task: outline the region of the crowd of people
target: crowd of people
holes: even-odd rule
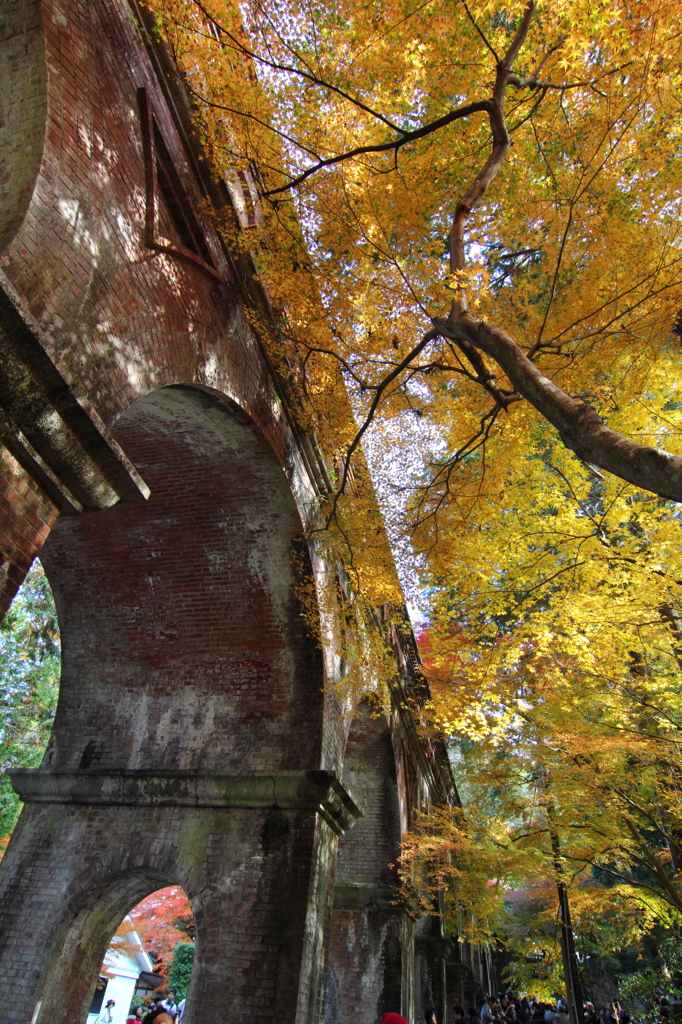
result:
[[[466,1014],[463,1008],[455,1006],[455,1020],[467,1024],[546,1024],[569,1024],[568,1004],[563,999],[559,999],[554,1003],[542,1002],[531,996],[518,997],[512,992],[494,999],[489,997],[480,1003],[478,1011],[471,1009]],[[597,1011],[591,1001],[583,1005],[584,1024],[630,1024],[631,1017],[621,1006],[619,1002],[615,1001]]]
[[[466,1010],[460,1006],[454,1006],[453,1011],[455,1024],[569,1024],[568,1006],[562,998],[553,1003],[542,1002],[531,996],[518,996],[511,992],[495,998],[489,997],[479,1002],[478,1008],[471,1007]],[[615,999],[609,1005],[598,1009],[590,1001],[583,1005],[583,1024],[631,1024],[631,1016]],[[666,998],[659,1000],[658,1017],[663,1024],[671,1020],[671,1006]],[[403,1017],[394,1013],[384,1013],[381,1024],[407,1024]],[[438,1024],[434,1010],[427,1010],[425,1014],[425,1024]]]
[[[561,998],[554,1004],[539,1001],[532,996],[519,997],[511,992],[496,998],[488,997],[480,1002],[478,1009],[454,1006],[454,1024],[569,1024],[568,1006]],[[176,1002],[176,992],[171,988],[167,995],[154,997],[148,1006],[137,1006],[132,1008],[125,1024],[182,1024],[185,1005],[185,999]],[[591,1001],[584,1004],[584,1024],[631,1024],[631,1017],[615,999],[608,1005],[597,1010]],[[671,1019],[670,1005],[667,999],[659,1000],[659,1021],[664,1022]],[[404,1018],[395,1013],[383,1013],[382,1024],[407,1024]],[[113,1000],[109,1000],[97,1024],[111,1024]],[[434,1010],[427,1010],[425,1016],[426,1024],[438,1024]]]
[[[185,1006],[185,998],[177,1002],[175,990],[170,989],[166,996],[159,995],[152,998],[147,1006],[139,1005],[131,1007],[125,1024],[169,1024],[181,1024]],[[109,999],[95,1024],[112,1024],[115,1000]]]

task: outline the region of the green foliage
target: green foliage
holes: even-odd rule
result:
[[[51,729],[56,707],[60,673],[60,643],[58,623],[52,593],[42,566],[36,560],[0,628],[0,771],[18,767],[34,767],[40,763]],[[20,810],[20,802],[5,774],[0,779],[0,837],[7,835],[14,826]]]
[[[649,967],[619,979],[618,988],[620,999],[635,1013],[638,1020],[644,1022],[654,1022],[658,1017],[656,1002],[659,997],[667,991],[667,986],[660,971]]]
[[[180,943],[175,947],[170,972],[170,986],[175,989],[178,1001],[186,997],[192,970],[194,955],[194,945],[191,943]]]
[[[642,1022],[654,1022],[658,1017],[656,1002],[662,996],[669,997],[679,992],[682,979],[682,943],[675,935],[663,940],[659,947],[656,966],[646,966],[638,971],[618,978],[618,990],[620,998],[630,1007],[633,1015]]]

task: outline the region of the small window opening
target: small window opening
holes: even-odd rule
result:
[[[198,220],[189,195],[183,185],[156,119],[145,88],[138,88],[138,97],[145,179],[145,215],[144,232],[145,244],[150,248],[190,263],[218,281],[222,280],[220,273],[215,269],[201,224]],[[174,237],[168,238],[157,232],[164,229]]]
[[[205,24],[207,31],[214,40],[219,43],[221,42],[223,31],[222,27],[215,22],[211,17],[205,20]]]
[[[185,196],[184,191],[161,133],[155,120],[153,124],[154,147],[156,155],[156,165],[158,189],[181,244],[187,249],[199,256],[211,266],[212,261],[204,240],[202,231]]]
[[[234,170],[229,173],[226,180],[233,204],[242,229],[252,229],[258,226],[262,219],[262,209],[259,190],[262,185],[260,174],[254,161],[250,161],[247,167],[238,171]]]
[[[136,1024],[160,1001],[176,1024],[181,1024],[193,965],[195,932],[194,921],[189,901],[182,887],[171,886],[152,893],[135,906],[116,929],[106,953],[95,988],[86,1024]]]

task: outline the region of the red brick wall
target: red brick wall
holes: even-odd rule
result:
[[[201,188],[163,91],[125,0],[44,0],[42,11],[47,78],[44,90],[34,69],[31,89],[12,108],[14,129],[34,140],[44,137],[42,160],[30,201],[23,190],[22,222],[8,213],[0,253],[0,265],[45,333],[49,354],[76,392],[87,397],[108,426],[135,400],[155,388],[174,383],[194,383],[221,391],[238,403],[261,429],[286,469],[301,506],[312,496],[296,444],[257,341],[245,317],[235,274],[205,212]],[[198,219],[203,223],[207,245],[222,283],[180,258],[150,250],[145,244],[145,174],[137,89],[144,86],[173,162]],[[15,60],[41,48],[35,4],[9,4],[15,36],[0,53]],[[9,555],[21,572],[39,545],[34,539],[14,537]],[[42,517],[49,521],[52,510],[43,502]],[[160,231],[173,235],[161,218]],[[36,489],[27,477],[25,488]]]
[[[22,4],[11,0],[0,0],[0,52],[2,56],[4,73],[11,82],[11,91],[3,97],[0,123],[0,251],[16,232],[31,200],[42,152],[46,109],[45,64],[42,24],[42,12],[39,0],[26,0]]]
[[[377,715],[370,704],[362,703],[357,716],[353,721],[346,748],[342,779],[364,813],[364,817],[339,841],[337,885],[394,885],[396,881],[395,862],[398,856],[401,832],[392,737],[385,715]]]
[[[59,519],[42,552],[57,601],[63,644],[63,671],[58,712],[44,763],[51,771],[120,769],[255,773],[317,769],[321,760],[323,682],[321,652],[310,639],[296,601],[295,585],[302,558],[292,559],[300,522],[287,480],[269,445],[240,410],[212,392],[172,386],[138,400],[116,423],[116,434],[152,487],[149,502]],[[85,1017],[103,953],[115,927],[136,901],[160,885],[182,884],[191,899],[197,922],[197,962],[187,1021],[293,1021],[301,995],[314,1004],[324,949],[304,943],[306,926],[324,932],[336,837],[316,815],[282,811],[274,805],[260,810],[53,805],[27,805],[5,858],[0,886],[0,943],[2,958],[0,1021],[25,1024],[41,997],[38,1024],[70,1024]],[[319,878],[311,890],[311,867]]]
[[[175,386],[155,392],[133,405],[117,423],[116,436],[152,488],[149,501],[60,519],[45,546],[43,559],[56,597],[63,643],[63,663],[59,708],[45,762],[52,770],[142,768],[258,771],[319,768],[321,756],[323,678],[320,651],[307,632],[295,598],[294,542],[301,524],[284,474],[268,445],[238,410],[211,394]]]
[[[49,501],[38,494],[31,480],[6,450],[0,448],[0,571],[2,575],[0,590],[4,589],[10,599],[21,584],[33,560],[33,552],[41,547],[56,519],[57,510]],[[4,613],[9,605],[9,599],[5,608],[0,608],[0,613]]]

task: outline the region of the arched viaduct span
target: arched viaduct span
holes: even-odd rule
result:
[[[392,714],[376,717],[363,705],[351,721],[330,695],[338,659],[311,639],[296,599],[296,572],[315,575],[322,567],[301,542],[311,506],[325,483],[324,463],[311,440],[301,434],[244,311],[249,303],[267,312],[265,298],[248,266],[230,256],[204,213],[206,200],[226,208],[230,196],[203,167],[183,102],[164,74],[163,53],[147,48],[139,31],[142,13],[122,0],[0,0],[0,433],[3,443],[0,506],[0,576],[3,613],[39,550],[56,596],[63,644],[62,684],[53,734],[41,768],[12,774],[25,806],[0,870],[0,1023],[67,1024],[84,1021],[108,938],[125,913],[151,891],[171,883],[184,886],[196,917],[197,947],[186,1024],[377,1021],[384,1010],[401,1011],[411,1021],[432,1005],[444,1021],[446,1005],[472,997],[485,976],[479,952],[444,939],[439,918],[415,920],[395,902],[391,864],[415,806],[456,799],[444,751],[418,738],[407,700],[419,668],[415,645],[395,632],[396,671]]]

